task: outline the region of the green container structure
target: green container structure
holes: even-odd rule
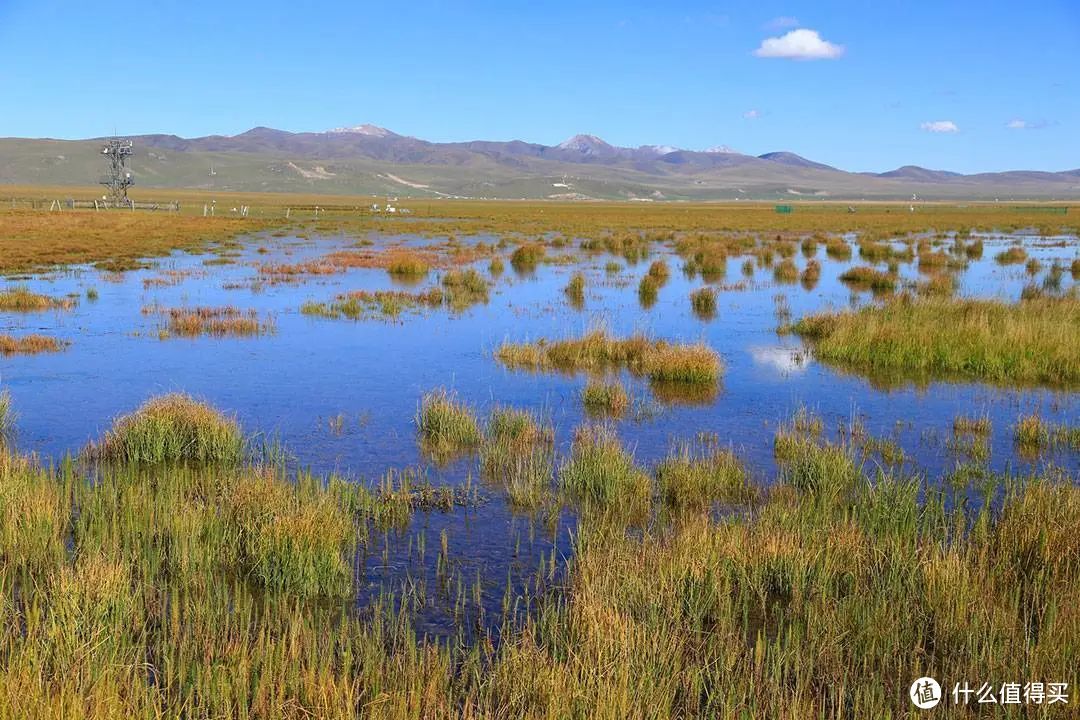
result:
[[[793,211],[793,206],[789,205],[776,205],[774,209],[776,213],[781,214],[791,214]]]

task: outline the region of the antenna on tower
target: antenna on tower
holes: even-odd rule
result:
[[[133,155],[133,143],[129,140],[122,140],[115,137],[106,141],[101,152],[108,164],[108,173],[101,182],[108,190],[115,207],[130,204],[127,194],[128,189],[134,182],[133,174],[126,167],[127,158]]]

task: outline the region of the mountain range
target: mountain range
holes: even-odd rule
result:
[[[128,135],[136,150],[130,166],[139,186],[234,191],[275,191],[427,197],[679,200],[909,199],[914,195],[924,199],[1080,199],[1080,169],[1062,172],[1018,171],[967,175],[909,165],[884,173],[852,173],[784,151],[749,156],[724,145],[700,151],[650,144],[634,148],[614,146],[593,135],[580,134],[554,146],[518,141],[430,142],[367,124],[318,132],[290,132],[260,126],[237,135],[188,138],[165,134]],[[73,140],[2,138],[0,142],[0,184],[87,185],[97,182],[104,171],[100,150],[102,139]]]

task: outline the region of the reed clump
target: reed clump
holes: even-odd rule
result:
[[[864,369],[921,375],[942,374],[1006,383],[1080,384],[1080,335],[1074,331],[1080,321],[1080,299],[1073,297],[1045,297],[1013,304],[990,300],[956,299],[930,297],[914,299],[904,296],[877,306],[847,312],[814,314],[795,323],[792,330],[811,341],[819,358]]]
[[[88,446],[84,452],[87,457],[96,460],[122,463],[151,464],[189,462],[234,465],[240,462],[244,456],[245,442],[237,421],[208,405],[182,393],[173,393],[150,399],[132,413],[117,418],[101,440]]]

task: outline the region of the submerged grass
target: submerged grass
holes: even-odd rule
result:
[[[1080,320],[1080,298],[1073,296],[1040,298],[1013,304],[990,300],[932,298],[911,299],[905,296],[878,306],[851,311],[811,315],[795,323],[792,330],[812,341],[817,355],[823,360],[847,364],[857,368],[913,374],[943,374],[1007,383],[1040,383],[1074,385],[1080,382]]]

